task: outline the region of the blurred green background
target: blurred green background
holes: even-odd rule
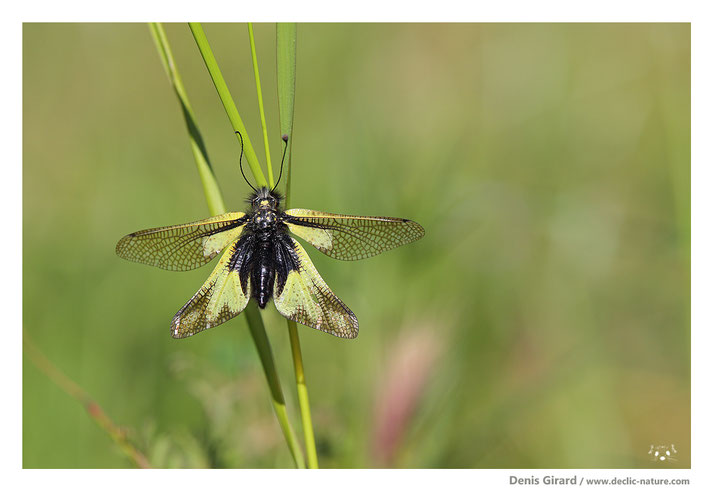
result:
[[[305,327],[300,328],[321,467],[329,467],[624,468],[690,466],[690,30],[689,24],[307,24],[299,25],[292,192],[294,206],[342,213],[401,216],[420,222],[428,232],[421,241],[361,262],[332,261],[308,245],[308,252],[330,286],[360,318],[359,338],[344,341]],[[169,337],[170,318],[203,283],[214,265],[178,274],[120,260],[113,251],[118,238],[134,230],[201,219],[208,214],[181,113],[145,24],[26,24],[24,28],[23,321],[26,337],[94,398],[156,467],[292,467],[292,462],[273,414],[260,365],[243,317],[184,341]],[[23,360],[23,458],[25,467],[127,467],[132,465],[76,401],[59,389],[25,356]],[[248,190],[237,169],[238,145],[187,25],[171,24],[165,27],[229,209],[242,211]],[[208,24],[204,27],[260,157],[260,129],[246,25]],[[275,81],[275,26],[254,26],[274,161],[281,154]],[[270,303],[264,314],[294,427],[301,437],[286,325]],[[651,462],[650,447],[675,445],[677,462]]]

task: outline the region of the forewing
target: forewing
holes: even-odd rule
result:
[[[286,236],[286,242],[292,246],[291,254],[293,261],[293,269],[289,271],[281,291],[277,276],[274,291],[274,302],[277,310],[285,317],[302,324],[342,338],[355,338],[358,333],[358,321],[354,314],[330,289],[317,271],[303,247],[296,240]]]
[[[208,262],[240,236],[247,217],[243,212],[233,212],[194,222],[172,226],[149,229],[136,232],[123,237],[116,246],[117,255],[128,260],[146,264],[169,270],[182,271],[194,269]]]
[[[209,277],[196,294],[177,312],[171,323],[171,335],[175,338],[184,338],[224,323],[244,310],[250,298],[250,280],[243,286],[240,281],[239,272],[240,266],[243,259],[239,241],[227,249]],[[238,250],[238,258],[234,256]]]
[[[287,216],[284,220],[290,232],[310,243],[325,254],[331,257],[342,260],[357,260],[373,256],[419,239],[424,235],[424,228],[414,221],[400,218],[342,215],[303,209],[292,209],[285,212]]]

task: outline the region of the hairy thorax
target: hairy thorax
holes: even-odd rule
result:
[[[264,207],[255,213],[251,220],[251,229],[259,235],[271,235],[275,230],[278,224],[276,211]]]

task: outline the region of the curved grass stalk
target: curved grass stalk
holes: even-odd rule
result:
[[[189,104],[185,91],[180,83],[180,77],[172,58],[170,48],[162,26],[158,23],[151,23],[150,27],[170,79],[181,102],[193,148],[194,144],[201,152],[194,153],[201,178],[204,183],[204,190],[211,215],[217,215],[225,212],[225,208],[220,190],[217,185],[211,185],[215,180],[199,130]],[[285,402],[267,335],[260,314],[255,306],[250,302],[245,311],[247,320],[251,334],[257,349],[268,384],[275,413],[287,444],[297,467],[305,469],[305,459],[288,418]],[[234,128],[243,132],[246,156],[251,155],[253,163],[250,167],[258,183],[266,184],[248,137],[239,115],[221,75],[206,38],[200,25],[193,25],[191,28],[209,71]],[[219,77],[218,82],[213,76]],[[251,153],[247,154],[250,147]]]
[[[194,114],[180,76],[176,68],[172,53],[163,26],[159,23],[150,23],[149,27],[161,59],[162,63],[180,103],[188,131],[192,151],[203,186],[210,213],[214,216],[225,212],[225,206],[220,189],[210,164],[205,144],[196,124]]]

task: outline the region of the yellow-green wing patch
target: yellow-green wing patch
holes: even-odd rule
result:
[[[285,317],[302,324],[342,338],[355,338],[358,333],[358,321],[354,314],[330,289],[317,271],[303,247],[294,239],[288,238],[294,245],[294,252],[298,265],[297,269],[289,272],[281,293],[277,291],[279,287],[276,279],[274,295],[274,302],[277,310]]]
[[[238,268],[231,268],[231,262],[237,247],[235,242],[223,255],[210,276],[196,294],[177,312],[171,323],[171,336],[175,338],[184,338],[223,323],[235,316],[244,310],[250,298],[250,279],[246,284],[244,292],[240,282]]]
[[[424,228],[417,223],[407,219],[387,217],[357,216],[326,213],[305,209],[292,209],[285,212],[287,216],[285,220],[291,233],[307,241],[328,256],[342,260],[355,260],[370,257],[419,239],[424,235]]]
[[[208,262],[240,236],[245,222],[245,214],[241,212],[233,212],[194,222],[172,226],[149,229],[136,232],[123,237],[116,246],[117,255],[128,260],[146,264],[169,270],[182,271],[194,269]]]

